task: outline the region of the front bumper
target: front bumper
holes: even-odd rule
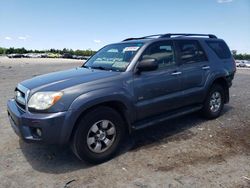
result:
[[[7,103],[7,109],[10,122],[12,127],[17,134],[24,140],[28,142],[40,142],[50,144],[65,144],[68,140],[67,131],[68,127],[71,129],[69,124],[67,122],[70,113],[69,111],[65,112],[47,113],[34,113],[26,112],[20,109],[17,105],[14,99],[10,99]],[[40,129],[42,135],[37,134],[37,129]]]

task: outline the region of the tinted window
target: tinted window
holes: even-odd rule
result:
[[[231,57],[231,53],[228,47],[225,43],[226,42],[220,41],[207,41],[208,46],[215,52],[218,57],[222,59],[226,59]]]
[[[177,44],[179,48],[180,54],[180,59],[182,63],[194,63],[198,62],[207,61],[207,58],[205,53],[202,49],[198,41],[192,40],[180,40],[182,41],[177,41]]]
[[[151,45],[146,49],[142,55],[141,59],[148,59],[152,58],[157,59],[159,67],[159,69],[162,69],[170,66],[174,64],[175,64],[174,54],[174,50],[173,47],[172,42],[167,41],[163,41],[161,42],[157,42]]]

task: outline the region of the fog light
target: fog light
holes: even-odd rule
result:
[[[36,133],[40,138],[42,136],[42,132],[40,128],[38,128],[36,129]]]

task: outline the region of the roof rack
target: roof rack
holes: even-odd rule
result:
[[[128,38],[122,41],[138,40],[143,39],[148,39],[156,37],[161,38],[171,38],[173,36],[179,37],[192,36],[205,36],[211,38],[218,38],[215,35],[211,34],[197,34],[181,33],[169,33],[165,34],[159,34],[146,36],[137,38]]]
[[[157,34],[155,35],[151,35],[142,37],[134,38],[129,38],[122,40],[125,41],[134,40],[147,39],[157,37],[159,38],[163,35],[161,34]]]
[[[167,33],[169,34],[164,34],[159,37],[160,38],[171,38],[173,36],[181,36],[179,37],[184,36],[206,36],[210,38],[217,38],[215,35],[211,34],[196,34],[182,33]]]

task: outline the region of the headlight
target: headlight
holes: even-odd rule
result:
[[[31,97],[28,103],[28,107],[31,108],[38,110],[45,110],[49,108],[55,104],[61,98],[63,94],[62,92],[38,92],[31,96]]]

